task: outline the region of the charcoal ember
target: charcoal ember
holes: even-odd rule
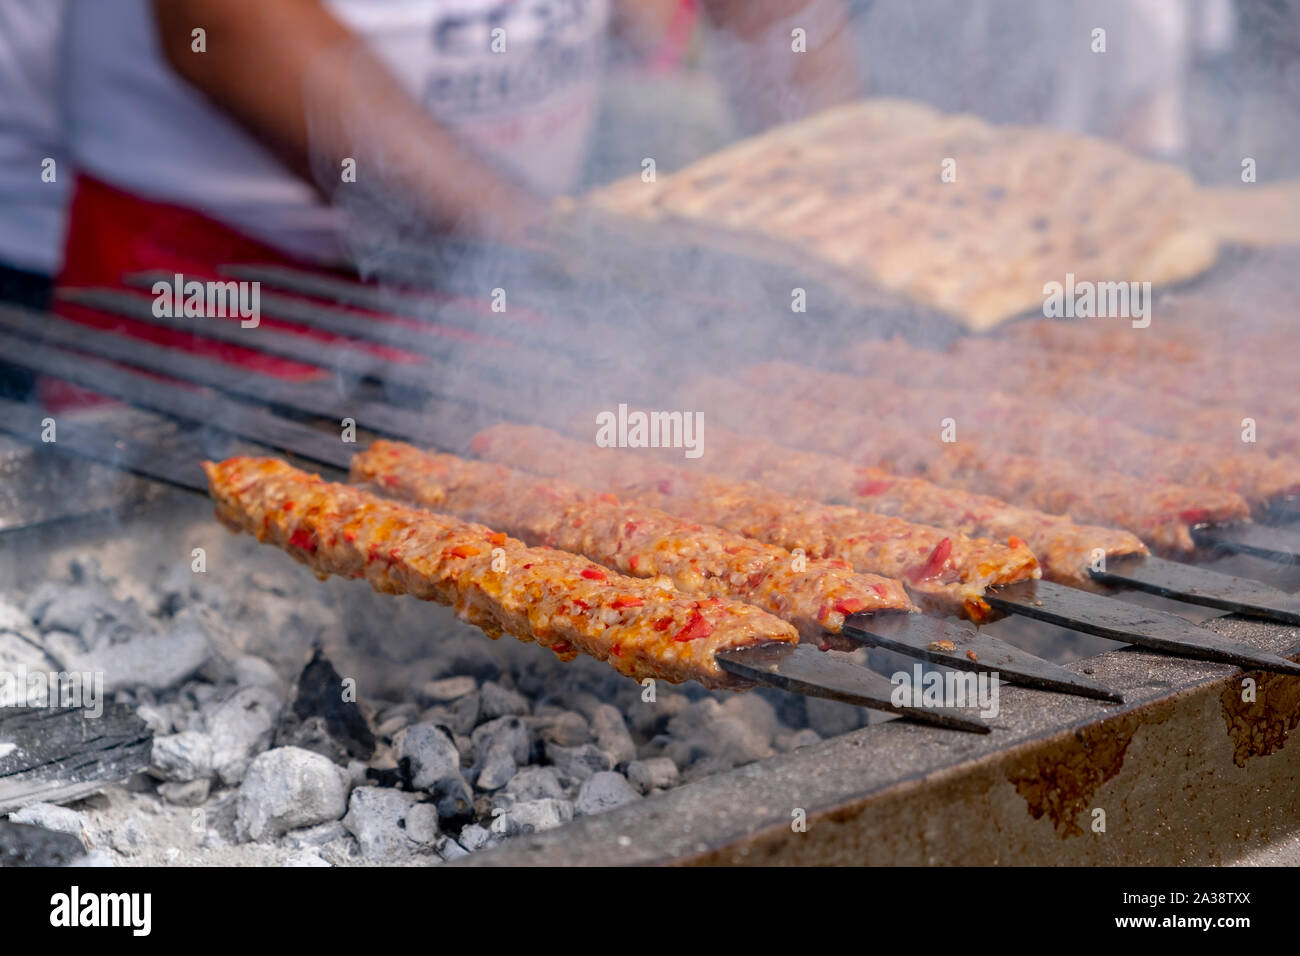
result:
[[[232,786],[241,782],[249,763],[255,755],[269,747],[281,707],[280,698],[266,687],[248,687],[239,689],[226,699],[202,711],[203,723],[212,742],[213,768],[223,783]]]
[[[158,786],[158,793],[167,803],[178,806],[196,807],[205,803],[211,791],[211,780],[206,778],[183,782],[171,782],[163,783]]]
[[[137,817],[132,816],[111,831],[109,839],[113,849],[124,856],[132,857],[140,854],[148,843],[145,828]]]
[[[523,802],[549,798],[564,798],[566,792],[554,767],[543,766],[530,766],[519,771],[505,787],[505,792],[519,802]]]
[[[462,767],[467,768],[472,767],[474,748],[472,737],[463,734],[453,733],[452,738],[462,758]]]
[[[432,844],[438,835],[436,810],[427,804],[420,804],[418,795],[386,788],[364,787],[353,791],[342,823],[358,842],[362,857],[368,860],[398,860],[434,850]]]
[[[364,780],[377,786],[385,788],[397,788],[404,785],[404,775],[399,767],[367,767]]]
[[[609,757],[611,765],[615,767],[626,764],[636,757],[636,748],[621,713],[611,705],[601,704],[593,709],[591,716],[591,728],[595,736],[595,745]]]
[[[17,632],[34,631],[35,625],[29,613],[18,606],[4,599],[0,599],[0,633],[13,631]]]
[[[0,707],[0,810],[9,810],[42,798],[49,803],[70,801],[100,791],[106,783],[140,779],[142,788],[149,787],[141,772],[147,768],[153,737],[131,708],[115,702],[105,702],[100,713],[80,708],[22,708]]]
[[[317,649],[299,677],[297,693],[291,713],[301,722],[316,717],[323,719],[328,734],[353,758],[366,759],[373,755],[376,745],[375,736],[356,701],[346,699],[343,680],[328,659]]]
[[[557,690],[547,696],[545,703],[557,706],[566,710],[576,711],[589,721],[593,713],[604,701],[589,691],[579,686],[570,686],[566,688]]]
[[[755,733],[761,735],[770,741],[776,734],[784,729],[775,708],[765,699],[755,694],[745,693],[728,696],[722,703],[721,708],[722,712],[740,720],[753,729]]]
[[[349,836],[348,832],[341,820],[334,820],[328,822],[308,827],[287,831],[282,838],[281,842],[283,846],[295,850],[319,848],[332,841]]]
[[[499,837],[493,834],[489,829],[477,824],[470,824],[461,829],[456,840],[463,848],[472,853],[494,844],[499,841]]]
[[[426,682],[420,689],[419,698],[422,704],[449,704],[477,690],[479,683],[471,676],[463,676],[450,677]]]
[[[802,695],[783,692],[772,688],[758,687],[749,692],[744,696],[761,698],[771,705],[780,723],[785,727],[799,728],[806,726],[806,712],[803,704],[807,698]]]
[[[392,652],[402,650],[390,646],[370,648],[371,637],[360,640],[358,635],[352,635],[350,643],[346,649],[359,667],[364,664],[373,664],[383,660],[384,666],[367,668],[364,672],[367,696],[373,699],[397,700],[414,702],[418,700],[420,688],[441,672],[441,664],[436,658],[428,657],[399,662],[392,659]]]
[[[257,842],[277,838],[287,830],[314,825],[337,819],[346,812],[348,800],[348,781],[343,770],[321,755],[297,748],[285,747],[264,752],[251,762],[240,788],[237,806],[237,833]]]
[[[208,635],[194,619],[182,620],[178,618],[168,634],[136,633],[120,641],[102,641],[93,645],[83,654],[61,661],[65,670],[104,673],[104,688],[111,692],[126,688],[140,687],[161,690],[176,686],[201,669],[213,654],[213,647]]]
[[[156,601],[156,612],[159,617],[170,618],[187,606],[201,603],[204,596],[199,583],[202,578],[195,574],[188,563],[171,561],[162,565],[158,571],[154,593]]]
[[[398,764],[407,786],[431,793],[441,819],[457,819],[465,817],[471,810],[472,793],[461,772],[461,755],[454,742],[441,727],[423,723],[410,726],[402,731],[394,742]]]
[[[320,603],[311,602],[252,600],[229,618],[231,629],[246,636],[242,648],[244,653],[266,659],[278,673],[290,674],[297,671],[314,648],[342,646],[346,643],[346,636],[334,611]]]
[[[278,694],[282,689],[280,677],[269,663],[262,658],[250,655],[242,655],[232,662],[230,674],[239,686],[265,686]]]
[[[574,805],[575,813],[579,815],[593,815],[641,799],[640,795],[620,773],[605,771],[595,773],[582,784]]]
[[[554,829],[572,820],[574,815],[574,806],[570,801],[559,799],[548,798],[518,803],[508,810],[501,813],[493,821],[493,831],[509,836],[538,832]]]
[[[686,695],[662,688],[657,691],[655,702],[648,702],[638,699],[635,705],[626,711],[627,721],[636,735],[643,739],[649,739],[666,731],[669,722],[692,703]]]
[[[451,729],[453,719],[451,710],[443,705],[434,705],[427,708],[417,714],[415,719],[406,721],[404,726],[416,723],[427,723],[444,728],[450,735],[456,736]],[[403,727],[399,727],[389,736],[395,738],[396,734]]]
[[[439,815],[435,806],[426,802],[420,802],[412,806],[406,817],[405,828],[408,837],[421,847],[436,844],[440,835]]]
[[[586,744],[575,747],[565,747],[548,743],[545,748],[546,757],[562,776],[570,780],[581,782],[598,772],[611,770],[612,766],[609,756],[593,744]]]
[[[419,723],[406,728],[394,739],[395,754],[409,787],[419,790],[427,790],[446,777],[460,775],[461,760],[459,752],[451,737],[441,728],[433,724]]]
[[[529,711],[528,701],[520,694],[502,686],[494,681],[486,681],[480,689],[480,719],[488,721],[505,716],[525,716]]]
[[[736,765],[729,761],[718,757],[706,755],[685,768],[681,776],[682,783],[691,783],[704,778],[730,770]]]
[[[0,633],[0,674],[49,673],[60,669],[60,665],[47,654],[39,642],[40,638],[33,633],[29,636],[12,632]],[[13,700],[8,700],[6,696],[0,698],[7,706],[21,705],[28,700],[27,689],[14,682],[13,689]]]
[[[491,791],[496,790],[508,784],[518,770],[518,763],[507,749],[489,749],[481,762],[476,764],[472,771],[476,785],[480,790]]]
[[[190,712],[202,711],[216,705],[229,696],[232,691],[225,687],[219,687],[210,682],[201,680],[196,680],[185,683],[178,697],[178,702]]]
[[[368,779],[368,770],[370,769],[366,762],[354,760],[349,760],[345,768],[350,787],[362,786],[367,784]]]
[[[449,836],[444,835],[435,842],[434,849],[438,856],[444,861],[448,861],[470,855],[469,851],[455,840]]]
[[[393,704],[386,704],[377,708],[374,718],[377,736],[392,739],[400,730],[409,725],[416,722],[420,715],[419,707],[411,701]]]
[[[74,662],[86,655],[88,649],[85,643],[79,635],[59,630],[49,630],[38,636],[39,643],[51,660],[58,663],[58,668],[68,669],[67,662]]]
[[[677,765],[671,759],[664,757],[645,759],[630,762],[627,769],[627,780],[643,795],[656,790],[668,789],[676,785],[679,779],[679,771]]]
[[[183,710],[178,704],[139,704],[136,709],[136,714],[155,736],[172,734],[177,728],[188,724],[188,719],[183,716]]]
[[[572,747],[591,742],[592,738],[591,730],[586,719],[579,713],[551,707],[548,713],[540,714],[530,718],[528,722],[538,740],[544,744],[555,744],[567,747]]]
[[[77,635],[87,649],[103,643],[110,643],[127,639],[131,636],[154,631],[147,616],[134,601],[119,601],[101,584],[67,584],[60,582],[46,582],[35,591],[26,608],[28,614],[42,632],[61,631]]]
[[[479,681],[494,681],[501,675],[501,667],[492,652],[479,637],[471,634],[455,634],[439,642],[435,652],[438,665],[432,679],[459,676],[470,676]]]
[[[9,814],[9,822],[29,825],[56,832],[73,835],[84,842],[89,823],[84,814],[65,807],[47,803],[33,803]]]
[[[520,766],[528,763],[531,750],[531,739],[526,727],[519,717],[505,716],[483,724],[475,729],[471,737],[474,755],[474,764],[470,772],[477,788],[490,791],[498,789],[506,785]]]
[[[668,746],[673,742],[674,738],[664,732],[656,735],[646,742],[638,747],[638,759],[643,761],[651,759],[665,758]]]
[[[173,735],[154,737],[149,771],[162,780],[174,782],[188,782],[207,778],[212,774],[213,760],[212,742],[207,734],[195,731],[187,731]]]
[[[346,833],[342,838],[332,840],[322,845],[318,850],[319,855],[331,865],[338,867],[351,865],[362,855],[358,842],[350,833]]]
[[[820,698],[807,698],[804,703],[808,727],[824,738],[838,736],[856,729],[865,723],[862,709],[852,705]]]
[[[457,700],[450,706],[446,725],[456,734],[463,735],[469,735],[479,723],[481,719],[481,695],[476,691]]]
[[[737,717],[730,715],[715,698],[704,698],[691,704],[669,722],[667,735],[656,738],[640,751],[641,758],[668,757],[692,779],[771,756],[774,751],[766,734]]]
[[[86,851],[80,839],[74,835],[33,825],[0,820],[0,867],[45,867],[70,865],[85,858]]]
[[[317,715],[301,720],[288,713],[281,720],[274,737],[274,747],[295,747],[317,753],[336,763],[343,765],[349,760],[347,751],[330,733],[325,719]]]

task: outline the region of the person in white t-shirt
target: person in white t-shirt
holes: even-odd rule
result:
[[[360,219],[372,216],[387,228],[414,228],[515,240],[546,215],[547,197],[574,188],[596,108],[610,0],[70,0],[63,90],[69,141],[82,175],[74,199],[65,282],[116,283],[128,271],[150,268],[200,269],[220,261],[281,256],[296,262],[340,263]],[[841,0],[703,0],[740,113],[752,127],[850,98],[858,91]],[[809,53],[791,54],[791,24],[807,30]]]
[[[61,261],[68,188],[73,173],[64,160],[56,99],[57,57],[64,10],[63,0],[3,0],[0,4],[0,301],[43,307]]]

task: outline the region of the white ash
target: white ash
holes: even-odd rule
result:
[[[150,772],[162,780],[176,782],[189,782],[209,778],[213,771],[213,750],[211,738],[206,734],[195,731],[185,731],[177,734],[154,737],[150,767]]]
[[[743,694],[711,693],[696,685],[656,685],[653,695],[593,659],[564,664],[540,647],[507,640],[492,642],[439,607],[373,594],[363,583],[334,580],[322,583],[275,551],[225,533],[199,508],[199,519],[150,540],[111,535],[102,543],[101,561],[72,550],[60,569],[55,548],[0,600],[0,660],[46,669],[67,661],[97,660],[112,671],[113,699],[131,703],[155,736],[149,777],[105,788],[104,808],[88,812],[84,828],[97,851],[119,865],[427,865],[482,851],[514,836],[563,826],[576,816],[607,811],[705,775],[809,744],[867,723],[865,710],[763,689]],[[287,734],[300,674],[317,646],[356,690],[356,703],[376,739],[373,755],[347,756],[322,715],[295,722]],[[187,564],[191,547],[206,548],[209,571],[194,575]]]

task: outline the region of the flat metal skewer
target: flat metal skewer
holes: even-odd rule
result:
[[[933,725],[979,733],[989,733],[990,727],[979,719],[975,710],[967,706],[898,705],[893,702],[894,684],[888,679],[867,669],[851,665],[809,645],[771,644],[720,652],[714,659],[723,669],[738,676],[785,690],[881,710]]]
[[[164,414],[204,424],[300,458],[347,472],[353,450],[338,438],[308,426],[282,418],[264,407],[236,401],[219,394],[190,389],[95,359],[86,359],[44,344],[28,343],[18,362]],[[934,619],[919,619],[914,623],[891,622],[877,630],[866,615],[857,617],[849,635],[862,643],[889,646],[900,652],[967,670],[997,671],[1009,681],[1064,690],[1095,698],[1116,700],[1115,693],[990,636],[975,634]],[[6,332],[4,316],[0,313],[0,346],[11,344],[15,353],[19,343]],[[948,654],[941,645],[945,640],[960,641],[962,650]]]
[[[1106,571],[1092,571],[1092,577],[1102,583],[1141,590],[1234,613],[1300,626],[1300,597],[1254,580],[1150,556],[1134,556],[1108,561]]]
[[[1300,676],[1300,665],[1284,658],[1223,637],[1167,612],[1143,608],[1047,581],[1027,581],[987,590],[986,599],[991,606],[1083,632],[1172,654],[1296,676]]]
[[[806,645],[779,644],[718,654],[717,663],[730,673],[774,688],[876,709],[935,726],[987,734],[990,729],[969,707],[898,706],[893,699],[894,684],[880,675]],[[115,432],[99,423],[93,427],[65,421],[59,427],[59,440],[50,447],[207,497],[208,486],[199,464],[204,452],[196,447],[175,447],[164,449]],[[36,443],[48,411],[0,398],[0,430]]]
[[[877,646],[960,670],[995,673],[1009,683],[1114,702],[1123,702],[1122,693],[1080,676],[1065,668],[1035,656],[967,624],[958,624],[919,614],[881,613],[874,615],[854,615],[846,621],[843,634],[868,646]]]
[[[421,414],[379,402],[351,402],[344,406],[333,390],[316,382],[290,384],[263,376],[231,375],[227,365],[182,352],[125,339],[52,317],[14,310],[0,310],[0,328],[90,351],[220,389],[244,394],[315,416],[341,411],[374,431],[426,445],[464,447],[473,428],[460,417],[471,414],[468,407],[456,405],[454,418],[460,426],[453,438],[441,426],[430,435],[428,410]],[[1294,601],[1285,593],[1248,579],[1236,579],[1200,568],[1151,558],[1145,572],[1130,564],[1116,563],[1113,583],[1160,593],[1172,598],[1286,623],[1296,623]],[[347,470],[347,452],[341,443],[254,406],[232,403],[226,421],[212,420],[213,427],[268,428],[255,441]],[[1136,637],[1148,621],[1132,613],[1132,606],[1062,587],[1061,591],[1101,600],[1108,628],[1121,627]],[[75,379],[85,372],[80,361],[56,351],[53,357],[64,371],[55,374]],[[131,388],[131,373],[105,364],[116,388]],[[1053,622],[1088,633],[1092,618],[1057,619]],[[1035,609],[1004,601],[1002,611],[1042,618]],[[295,435],[285,427],[300,428],[308,447],[285,445]],[[194,393],[178,388],[174,401],[192,404]],[[119,395],[132,402],[147,401],[148,391]],[[109,382],[92,377],[82,381],[90,388],[107,388]],[[155,399],[155,407],[166,414],[170,399]],[[1231,593],[1230,582],[1244,581],[1241,591]],[[17,361],[33,362],[38,357],[29,351]],[[218,397],[202,399],[210,412]],[[151,385],[152,379],[135,375],[135,381]],[[1029,670],[1026,679],[1044,676]]]
[[[1223,552],[1244,554],[1283,564],[1300,564],[1300,534],[1292,530],[1251,523],[1228,526],[1211,526],[1193,529],[1192,534],[1198,544]]]

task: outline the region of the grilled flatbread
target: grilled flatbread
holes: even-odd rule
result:
[[[1106,141],[1035,127],[992,125],[970,115],[945,116],[923,106],[897,100],[868,100],[842,106],[728,147],[652,184],[634,176],[591,194],[591,203],[608,212],[752,237],[757,255],[781,243],[863,281],[953,316],[969,328],[981,330],[1020,313],[1042,309],[1046,282],[1123,280],[1161,285],[1187,279],[1209,268],[1218,253],[1215,233],[1195,217],[1197,187],[1189,175],[1175,166],[1143,160]],[[955,160],[956,181],[944,183],[940,174],[944,159]]]

